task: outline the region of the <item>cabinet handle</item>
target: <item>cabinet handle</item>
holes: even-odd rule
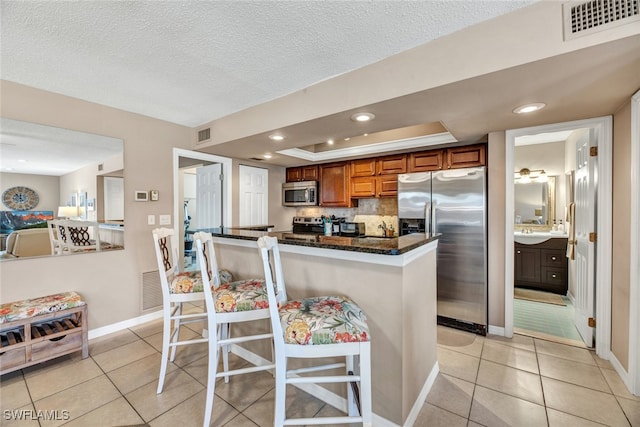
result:
[[[551,259],[551,260],[555,261],[557,259],[556,256],[552,256]]]
[[[522,252],[519,250],[518,249],[517,254],[520,254]]]
[[[552,278],[555,278],[553,279],[557,278],[557,275],[556,274],[552,274]]]

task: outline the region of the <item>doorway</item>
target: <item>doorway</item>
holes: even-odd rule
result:
[[[204,153],[174,148],[173,159],[174,199],[174,230],[179,239],[180,263],[183,269],[195,268],[193,252],[189,247],[192,233],[200,229],[217,228],[230,225],[232,216],[231,190],[232,186],[231,159]]]
[[[239,207],[240,211],[239,226],[249,226],[264,225],[268,224],[268,170],[263,168],[251,167],[253,166],[239,165],[239,189],[240,196]]]
[[[515,165],[514,156],[516,138],[535,134],[573,130],[588,128],[596,135],[599,144],[598,153],[598,183],[599,189],[596,200],[597,228],[600,234],[596,251],[595,300],[595,317],[599,320],[595,335],[596,352],[602,359],[609,359],[611,335],[610,331],[611,317],[611,232],[612,153],[612,117],[599,118],[506,131],[505,182],[505,248],[513,248],[515,227],[514,202]],[[505,250],[505,336],[512,337],[514,330],[514,250]]]
[[[576,346],[585,346],[575,325],[575,272],[574,263],[566,257],[569,238],[568,206],[574,202],[573,180],[575,168],[576,143],[589,139],[589,128],[565,131],[541,133],[517,137],[514,143],[514,169],[515,173],[514,198],[515,231],[514,236],[515,255],[514,290],[514,329],[516,333]]]

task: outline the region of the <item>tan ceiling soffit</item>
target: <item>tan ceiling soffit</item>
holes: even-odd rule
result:
[[[448,131],[442,133],[394,141],[389,141],[366,145],[344,148],[333,150],[314,153],[300,148],[295,148],[277,151],[277,153],[306,160],[306,161],[319,162],[337,159],[342,159],[350,157],[375,154],[393,151],[402,150],[448,143],[458,142]]]

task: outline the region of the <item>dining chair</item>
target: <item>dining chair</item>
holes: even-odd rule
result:
[[[48,220],[47,223],[49,233],[49,237],[51,248],[51,255],[62,255],[66,248],[66,243],[64,238],[65,234],[64,228],[60,224],[61,220]]]
[[[157,228],[152,231],[155,251],[160,277],[163,299],[163,325],[162,356],[157,393],[162,393],[168,362],[175,360],[177,347],[208,342],[208,338],[203,332],[203,337],[180,340],[180,330],[182,325],[198,322],[203,322],[206,326],[207,318],[206,311],[183,313],[183,303],[196,303],[205,299],[200,272],[180,272],[177,260],[177,245],[173,229],[163,228]]]
[[[97,222],[87,221],[82,221],[67,220],[63,221],[58,221],[58,231],[69,253],[91,251],[101,251],[101,244],[99,232],[99,226]]]
[[[370,337],[365,312],[354,302],[346,296],[325,296],[288,300],[277,239],[273,237],[260,237],[258,241],[258,247],[262,258],[269,303],[270,318],[274,337],[275,351],[276,390],[274,420],[274,426],[293,425],[358,423],[366,426],[372,426],[371,365]],[[338,417],[306,418],[286,419],[286,385],[297,385],[310,383],[344,383],[346,387],[346,416]],[[288,358],[322,358],[327,357],[344,357],[346,362],[298,369],[288,369]],[[337,368],[345,368],[345,375],[329,375],[305,376],[299,375]],[[358,372],[354,363],[354,356],[358,356]]]
[[[217,378],[224,377],[226,383],[230,382],[228,376],[275,369],[273,363],[260,364],[244,368],[229,370],[228,353],[233,345],[259,340],[269,340],[273,350],[273,333],[261,333],[249,335],[231,336],[231,325],[239,323],[260,320],[265,320],[270,318],[267,293],[264,280],[256,279],[241,280],[220,284],[220,276],[211,233],[195,232],[194,238],[198,263],[200,267],[208,318],[209,342],[209,351],[206,406],[203,425],[207,427],[210,425],[215,395],[215,384]],[[222,355],[223,369],[217,373],[220,355]]]

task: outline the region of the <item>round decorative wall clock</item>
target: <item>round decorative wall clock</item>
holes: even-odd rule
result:
[[[39,196],[35,191],[27,187],[17,186],[5,190],[2,195],[2,203],[8,208],[14,210],[29,210],[35,208],[39,202]]]

